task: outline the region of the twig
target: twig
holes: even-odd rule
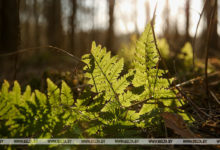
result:
[[[50,50],[58,50],[58,51],[63,53],[73,58],[73,60],[74,60],[81,63],[85,64],[84,62],[80,60],[80,59],[69,52],[65,50],[54,46],[48,45],[44,46],[34,47],[31,48],[21,49],[17,51],[9,53],[0,54],[0,57],[5,57],[15,55],[22,53],[28,52],[40,49],[48,48]]]
[[[220,102],[215,94],[210,90],[209,91],[211,95],[220,106]]]
[[[191,98],[188,97],[186,94],[184,94],[184,92],[181,91],[181,89],[179,87],[177,87],[178,90],[181,94],[187,101],[190,102],[192,106],[197,110],[196,112],[197,112],[198,116],[200,116],[198,112],[202,113],[203,115],[205,115],[206,117],[210,117],[211,116],[206,113],[203,111],[191,100]],[[200,119],[204,120],[203,118]],[[199,111],[197,112],[197,111]]]
[[[196,52],[195,47],[195,43],[196,39],[199,26],[199,25],[201,21],[202,16],[204,12],[205,8],[207,4],[206,5],[207,1],[208,0],[206,0],[201,13],[200,14],[199,20],[197,25],[195,35],[193,39],[193,69],[195,66],[195,50]],[[194,72],[194,69],[193,70]]]
[[[166,100],[177,99],[177,97],[167,97],[155,98],[151,97],[146,99],[133,104],[127,107],[124,107],[128,109],[137,105],[139,105],[149,101],[150,100]]]
[[[208,90],[209,92],[208,81],[208,72],[207,74],[208,70],[207,72],[208,68],[208,58],[209,54],[208,56],[209,48],[209,41],[211,36],[212,26],[213,22],[214,22],[213,20],[216,10],[215,8],[212,12],[211,19],[209,20],[211,20],[208,27],[208,31],[207,31],[208,33],[206,41],[208,42],[206,42],[205,57],[206,55],[205,60],[205,80],[206,94],[207,98],[209,93]],[[213,5],[216,5],[217,1],[215,0],[215,4]]]
[[[154,28],[154,24],[155,16],[157,5],[156,6],[154,11],[154,15],[152,20],[151,21],[151,26],[153,35],[154,41],[155,46],[161,61],[162,61],[163,64],[166,70],[168,70],[168,68],[163,58],[162,57],[162,56],[158,47],[155,33]],[[167,80],[170,86],[171,86],[171,81],[170,83],[169,77],[171,76],[169,72],[169,70],[167,74],[165,70],[163,70],[164,72],[167,76]],[[183,107],[183,104],[181,100],[181,99],[178,98],[178,100]],[[173,89],[172,91],[176,96],[177,94]]]
[[[205,77],[204,76],[200,76],[189,80],[176,85],[169,88],[172,89],[177,87],[181,87],[189,84],[193,84],[193,82],[195,82],[199,80],[204,80]],[[220,72],[214,72],[216,73],[212,73],[209,75],[207,76],[209,77],[216,76],[214,75],[220,74]]]

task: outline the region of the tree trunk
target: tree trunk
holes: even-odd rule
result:
[[[40,35],[39,26],[39,22],[38,19],[39,21],[39,16],[38,9],[39,9],[37,0],[34,0],[34,12],[35,26],[35,46],[39,46],[40,44]]]
[[[72,14],[70,18],[70,25],[71,29],[70,38],[70,46],[73,53],[74,53],[75,45],[75,34],[76,20],[77,5],[77,0],[73,0],[71,1],[72,5]]]
[[[20,37],[19,18],[19,0],[1,0],[0,3],[0,50],[1,52],[5,52],[16,51],[17,50],[20,43]]]
[[[146,1],[146,13],[147,23],[149,23],[151,18],[150,17],[150,6],[149,1]]]
[[[205,11],[206,17],[207,27],[206,31],[208,32],[209,29],[208,28],[209,24],[213,25],[209,27],[211,28],[210,38],[209,41],[210,41],[208,47],[214,49],[218,49],[218,40],[217,25],[218,24],[217,19],[217,13],[218,7],[217,7],[218,5],[217,0],[208,0],[207,3],[207,5]],[[213,18],[211,21],[211,17],[213,12],[215,13]],[[212,20],[212,24],[211,22]]]
[[[187,9],[185,11],[186,15],[185,13],[186,17],[186,21],[185,32],[185,39],[186,41],[190,41],[189,29],[190,25],[190,0],[186,0],[186,5],[185,9]]]
[[[48,44],[55,46],[61,47],[63,40],[62,42],[63,34],[62,30],[61,7],[61,1],[59,0],[45,0],[45,15],[47,22],[47,30]]]
[[[114,40],[114,12],[115,0],[107,0],[108,4],[109,14],[109,25],[108,29],[106,42],[106,46],[108,49],[109,50],[113,50]]]
[[[164,11],[165,19],[166,26],[165,31],[165,36],[168,40],[169,39],[170,25],[169,17],[170,15],[169,0],[166,0],[165,11],[164,9],[165,13]]]

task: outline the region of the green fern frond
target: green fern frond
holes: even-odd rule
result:
[[[14,99],[15,104],[18,104],[20,101],[21,93],[21,89],[19,84],[16,80],[14,83],[14,84],[11,94],[11,95]]]
[[[11,109],[10,105],[11,107],[10,103],[11,103],[8,99],[9,95],[9,91],[8,91],[10,86],[8,82],[7,83],[6,79],[2,85],[0,93],[0,118],[3,119],[8,117],[7,113],[9,113],[7,112]]]
[[[181,104],[176,97],[176,95],[173,91],[168,89],[169,87],[169,80],[163,77],[167,72],[158,68],[159,58],[160,60],[159,55],[157,50],[156,47],[153,34],[151,25],[149,23],[138,41],[137,42],[136,47],[136,51],[134,59],[134,63],[135,71],[134,79],[131,83],[137,88],[143,87],[144,89],[142,93],[139,96],[138,100],[140,101],[147,100],[147,103],[144,104],[140,110],[139,115],[142,115],[150,112],[158,108],[160,108],[161,111],[165,109],[162,107],[168,107],[172,104],[177,107],[181,106]],[[172,111],[171,109],[167,108],[164,110],[168,111]],[[173,79],[169,79],[171,83]]]
[[[109,103],[105,105],[105,109],[103,109],[103,111],[107,110],[111,108],[115,108],[115,106],[120,105],[120,102],[119,95],[125,92],[126,87],[130,84],[127,80],[132,75],[132,71],[120,78],[119,77],[123,69],[124,65],[124,60],[120,59],[116,56],[111,57],[111,53],[107,52],[105,48],[101,48],[101,46],[96,46],[95,42],[93,42],[90,55],[85,55],[81,58],[87,64],[84,69],[86,71],[86,75],[85,76],[89,78],[89,82],[87,82],[93,86],[92,91],[98,93],[105,93],[105,97],[106,101],[110,100],[110,102]]]
[[[63,81],[62,80],[61,91],[61,103],[65,105],[69,106],[73,105],[74,101],[72,92],[70,87]]]

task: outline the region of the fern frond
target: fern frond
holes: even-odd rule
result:
[[[107,52],[105,48],[101,48],[101,46],[96,46],[95,42],[94,41],[92,45],[91,54],[89,55],[83,55],[82,60],[87,64],[84,69],[86,72],[86,77],[90,78],[88,83],[92,85],[93,86],[92,91],[98,93],[105,93],[105,97],[106,101],[111,101],[105,106],[106,108],[102,110],[107,110],[111,108],[115,108],[115,106],[120,105],[119,95],[123,93],[128,85],[130,84],[127,80],[132,74],[132,72],[129,73],[125,75],[120,78],[119,77],[123,69],[124,65],[124,60],[120,59],[116,56],[111,57],[111,53]]]
[[[158,108],[160,108],[160,110],[163,110],[162,105],[158,105],[162,102],[163,106],[169,106],[172,104],[177,107],[182,105],[181,104],[177,99],[173,99],[173,97],[177,97],[176,96],[173,91],[172,91],[168,89],[169,85],[169,83],[168,79],[164,78],[163,76],[167,71],[162,70],[158,68],[159,60],[159,55],[157,51],[153,35],[152,28],[150,24],[148,24],[145,30],[138,41],[137,42],[136,47],[136,51],[134,59],[134,63],[135,71],[134,79],[131,83],[137,88],[143,87],[144,89],[142,93],[139,96],[138,100],[141,101],[149,99],[148,103],[144,104],[140,110],[139,115],[142,115],[150,112]],[[167,109],[165,110],[169,111],[173,110]],[[168,98],[165,101],[164,98]]]
[[[70,87],[63,81],[62,80],[61,91],[61,103],[65,105],[69,106],[73,105],[74,101],[72,92]]]

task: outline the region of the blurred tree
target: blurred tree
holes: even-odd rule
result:
[[[93,0],[93,3],[91,7],[91,10],[92,24],[91,37],[91,41],[94,41],[95,39],[95,35],[96,37],[95,32],[95,25],[96,19],[95,21],[96,17],[95,19],[96,4],[96,2],[95,4],[96,0]]]
[[[19,11],[21,18],[20,16],[21,20],[20,24],[21,32],[21,47],[23,48],[30,47],[34,46],[35,40],[36,39],[32,39],[31,36],[32,31],[31,28],[30,18],[32,17],[32,13],[33,7],[32,3],[29,3],[34,1],[30,0],[20,0],[20,4]]]
[[[213,49],[218,49],[218,41],[217,24],[218,24],[217,15],[218,14],[217,11],[218,5],[217,0],[207,0],[207,4],[205,8],[206,8],[205,11],[206,19],[207,27],[206,31],[208,32],[208,27],[210,23],[211,32],[210,34],[211,39],[209,39],[209,47]],[[211,20],[212,13],[214,13],[214,15],[213,20]]]
[[[70,30],[70,47],[73,53],[74,53],[75,45],[75,35],[76,21],[77,6],[77,0],[72,0],[70,1],[71,3],[72,8],[71,6],[72,13],[70,17],[69,26],[71,27]]]
[[[164,33],[166,38],[166,40],[167,38],[169,42],[170,27],[170,23],[169,18],[170,14],[169,1],[170,0],[166,0],[166,5],[165,6],[164,13],[165,17],[164,15],[165,19],[165,24],[166,22],[165,29],[165,33]]]
[[[146,1],[146,14],[147,24],[149,22],[151,18],[150,17],[150,6],[149,1]]]
[[[0,51],[3,52],[11,51],[15,51],[17,50],[20,43],[20,37],[19,18],[19,0],[1,0],[0,3]]]
[[[135,0],[133,0],[134,13],[134,17],[133,20],[134,18],[135,30],[135,34],[139,35],[137,34],[139,34],[138,29],[138,14],[137,5],[137,1]]]
[[[190,27],[190,0],[186,0],[185,13],[186,19],[185,34],[185,39],[186,41],[190,41],[189,29]]]
[[[59,0],[45,0],[44,4],[45,4],[44,10],[46,21],[47,19],[47,33],[48,43],[51,45],[61,47],[63,40],[63,35],[62,20],[61,5],[61,1]]]
[[[114,14],[115,0],[107,0],[108,6],[109,11],[108,9],[109,21],[109,25],[107,35],[106,42],[106,46],[109,50],[113,50],[114,40]]]
[[[33,10],[34,14],[35,24],[35,45],[38,46],[40,45],[40,36],[39,27],[40,29],[39,24],[39,15],[38,10],[39,12],[38,0],[34,0],[34,5],[33,3],[34,7]]]

